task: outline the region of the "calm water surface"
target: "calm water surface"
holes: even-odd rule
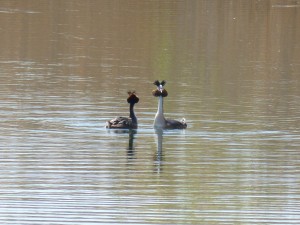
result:
[[[0,160],[0,224],[57,224],[62,225],[114,223],[123,224],[300,224],[300,218],[300,35],[300,1],[109,1],[11,1],[1,0],[0,5],[0,97],[1,101]],[[157,107],[157,100],[150,94],[154,88],[152,82],[156,79],[166,79],[169,95],[165,100],[165,112],[168,117],[178,119],[185,117],[188,123],[188,129],[181,131],[156,131],[151,127]],[[106,130],[104,126],[106,121],[119,115],[124,116],[129,114],[126,99],[128,90],[136,90],[141,101],[135,106],[140,128],[135,132]]]

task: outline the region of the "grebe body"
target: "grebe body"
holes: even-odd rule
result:
[[[107,121],[106,126],[106,128],[111,129],[136,129],[138,126],[137,118],[134,111],[134,105],[139,102],[139,98],[136,96],[135,92],[128,92],[129,96],[127,99],[127,101],[130,105],[129,112],[130,110],[130,116],[128,117],[117,117],[109,121]]]
[[[165,83],[166,85],[166,81],[159,82],[157,79],[154,83],[157,87],[157,89],[152,92],[153,96],[158,97],[158,109],[154,119],[154,128],[159,129],[184,129],[188,126],[187,125],[184,118],[180,121],[171,119],[167,119],[164,117],[163,102],[163,98],[168,96],[168,92],[164,88]]]

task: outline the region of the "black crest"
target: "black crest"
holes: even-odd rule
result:
[[[161,86],[160,85],[164,86],[166,83],[165,79],[164,81],[163,79],[160,83],[158,80],[155,80],[153,84],[157,86]]]

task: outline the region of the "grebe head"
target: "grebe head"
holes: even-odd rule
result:
[[[157,89],[152,91],[153,96],[157,97],[161,96],[163,97],[167,97],[168,95],[168,93],[164,88],[165,83],[166,85],[166,81],[162,80],[164,81],[160,82],[157,80],[152,83],[157,86]]]
[[[135,91],[128,91],[129,97],[127,98],[127,102],[131,104],[134,104],[139,102],[139,99],[136,95]]]

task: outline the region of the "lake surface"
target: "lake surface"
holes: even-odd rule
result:
[[[0,105],[1,124],[0,141],[0,223],[21,225],[30,224],[88,225],[93,224],[295,224],[300,224],[300,5],[300,1],[210,1],[142,1],[138,0],[118,1],[65,1],[1,0],[0,5]],[[177,119],[186,118],[188,125],[186,130],[155,131],[152,126],[157,107],[157,99],[151,95],[156,79],[167,81],[166,88],[170,95],[164,100],[166,117]],[[105,130],[105,122],[117,116],[129,116],[129,107],[126,101],[128,90],[135,90],[141,100],[135,107],[140,127],[135,131]]]

